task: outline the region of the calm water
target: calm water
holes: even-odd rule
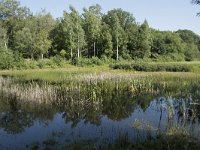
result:
[[[0,85],[0,149],[29,149],[36,145],[41,149],[49,146],[57,149],[62,148],[74,143],[85,140],[92,143],[97,147],[103,143],[109,142],[113,142],[118,138],[125,135],[129,140],[133,142],[147,138],[151,135],[153,137],[162,132],[165,132],[171,128],[179,125],[188,128],[198,134],[199,132],[200,107],[199,102],[199,89],[200,85],[198,81],[193,82],[192,80],[187,82],[179,81],[175,79],[176,83],[168,81],[163,84],[163,81],[150,82],[152,84],[146,84],[146,81],[139,85],[134,82],[105,82],[101,81],[94,85],[91,83],[83,83],[69,87],[54,86],[46,84],[38,84],[33,82],[29,83],[19,83],[12,79],[6,78],[1,78]]]

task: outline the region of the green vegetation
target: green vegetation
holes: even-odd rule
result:
[[[172,72],[190,72],[196,68],[194,67],[200,68],[200,64],[198,64],[195,66],[194,64],[186,63],[150,63],[140,62],[137,62],[133,63],[118,63],[110,65],[111,68],[116,69],[120,69],[129,70],[138,71],[153,72],[157,71],[157,72],[161,71]]]
[[[81,15],[73,6],[69,6],[69,12],[64,11],[62,17],[58,19],[54,19],[51,14],[44,11],[40,12],[35,15],[26,7],[21,6],[19,1],[15,0],[0,0],[0,69],[17,69],[40,68],[51,68],[60,67],[64,64],[72,64],[80,66],[107,64],[123,60],[128,61],[142,59],[140,60],[159,61],[161,62],[166,61],[190,61],[199,60],[200,56],[200,36],[189,30],[179,30],[174,32],[166,31],[159,31],[151,28],[146,19],[142,24],[138,23],[132,14],[121,9],[113,9],[104,14],[101,11],[101,6],[97,5],[92,6],[83,9],[83,13]],[[174,69],[178,71],[186,69]],[[161,69],[152,69],[156,71]],[[164,68],[161,70],[169,70]],[[141,69],[145,71],[149,69]]]
[[[155,78],[159,77],[160,78],[181,78],[186,79],[188,78],[195,79],[199,77],[199,74],[194,72],[187,72],[183,73],[179,72],[149,72],[136,72],[127,70],[111,69],[106,65],[97,66],[93,67],[92,66],[84,67],[76,67],[72,65],[67,65],[66,68],[58,69],[55,68],[39,69],[15,70],[11,71],[11,70],[0,71],[0,75],[5,76],[10,76],[25,80],[31,81],[32,80],[36,80],[48,82],[59,83],[65,83],[65,81],[76,82],[77,80],[77,82],[82,79],[94,78],[95,79],[101,78],[106,79],[120,77],[124,79],[128,78],[132,79],[139,77],[150,77],[148,76]],[[198,69],[195,69],[197,72],[199,68],[195,67]]]
[[[172,149],[175,150],[198,150],[200,147],[196,139],[183,135],[170,136],[164,135],[161,135],[156,138],[157,139],[147,140],[143,142],[137,142],[134,144],[128,140],[126,136],[122,136],[117,139],[114,144],[109,143],[97,148],[93,145],[91,141],[87,141],[85,140],[74,143],[69,146],[64,146],[64,148],[66,148],[74,150],[95,150],[93,149],[102,150],[128,150],[126,149],[133,150],[161,150],[159,149],[166,150]]]

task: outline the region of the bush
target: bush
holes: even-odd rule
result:
[[[18,52],[15,52],[13,57],[14,59],[14,63],[13,61],[14,64],[13,65],[15,69],[24,69],[25,68],[26,70],[27,66],[25,60],[22,56],[22,54]]]
[[[60,57],[62,56],[57,55],[55,56],[50,58],[50,59],[54,65],[55,66],[63,67],[64,65],[64,61],[65,63],[64,58]]]
[[[41,68],[39,69],[48,68],[52,68],[61,67],[65,66],[66,62],[62,57],[58,55],[49,59],[42,59],[35,61],[37,60],[31,60],[29,59],[25,60],[20,53],[16,52],[13,55],[13,52],[8,50],[3,50],[5,51],[0,51],[0,69],[34,69]]]
[[[160,71],[177,72],[187,72],[191,71],[191,67],[187,65],[183,64],[177,64],[167,63],[169,64],[163,63],[141,63],[135,62],[137,63],[125,63],[121,64],[119,63],[111,65],[110,66],[111,68],[116,69],[122,69],[129,70],[142,71],[151,72]]]
[[[90,58],[77,58],[73,59],[71,63],[74,65],[83,67],[86,66],[102,65],[104,64],[102,60],[101,60],[97,57],[91,57],[93,58],[88,59]]]
[[[26,69],[38,69],[39,67],[38,66],[38,62],[35,60],[26,60]]]
[[[50,59],[42,59],[38,61],[38,66],[40,69],[47,68],[55,68],[56,66],[56,64],[54,63],[55,62]]]
[[[7,50],[5,51],[0,51],[1,55],[0,56],[0,69],[12,69],[14,66],[14,62],[13,53],[11,51]]]

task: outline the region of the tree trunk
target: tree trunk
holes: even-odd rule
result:
[[[119,56],[118,43],[118,36],[117,38],[117,58],[116,56],[117,62],[119,60]]]
[[[96,54],[96,43],[94,41],[94,58]]]
[[[43,61],[44,54],[41,54],[41,58]]]
[[[5,50],[9,49],[7,47],[7,42],[5,40]]]
[[[7,42],[8,41],[5,34],[4,35],[4,42],[5,50],[7,50],[8,49]]]
[[[79,34],[78,36],[78,53],[77,57],[79,58],[80,57],[80,53],[79,44]]]
[[[33,58],[33,54],[31,54],[31,60],[33,60],[34,56]]]
[[[71,61],[73,56],[72,47],[71,49],[71,53],[70,51],[71,57]]]

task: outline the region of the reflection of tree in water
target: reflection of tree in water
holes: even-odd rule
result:
[[[133,108],[134,100],[133,100],[131,95],[129,95],[128,91],[125,89],[119,89],[115,88],[109,96],[110,97],[106,97],[105,95],[103,102],[102,101],[103,108],[102,113],[108,117],[109,119],[116,120],[121,120],[126,118],[130,116],[133,111]]]
[[[30,114],[20,110],[17,108],[19,107],[16,99],[15,98],[10,100],[9,99],[9,104],[10,108],[9,111],[1,113],[0,114],[0,127],[4,129],[7,133],[12,134],[17,134],[22,132],[26,129],[25,128],[29,127],[33,125],[33,119]]]
[[[65,112],[63,115],[64,120],[65,119],[66,123],[71,122],[72,122],[72,127],[76,127],[77,124],[82,120],[84,120],[84,123],[88,123],[98,125],[102,124],[101,123],[101,118],[104,114],[105,115],[110,119],[115,120],[119,120],[124,119],[130,116],[133,110],[133,106],[134,102],[132,95],[127,91],[127,88],[117,88],[113,85],[107,86],[103,88],[101,84],[100,84],[96,87],[89,87],[91,86],[86,87],[84,86],[84,90],[79,93],[74,93],[71,98],[67,98],[67,103],[65,99],[62,104],[64,108]]]
[[[31,116],[25,112],[17,111],[13,112],[5,112],[0,114],[0,126],[2,129],[3,127],[5,131],[10,134],[17,134],[22,132],[26,129],[24,128],[31,127],[33,125],[33,121]]]
[[[101,123],[101,111],[99,110],[101,106],[100,105],[98,102],[99,101],[92,101],[89,99],[79,100],[81,99],[72,98],[74,99],[69,100],[64,104],[64,108],[60,110],[64,111],[63,118],[64,118],[66,123],[72,122],[72,127],[76,127],[78,123],[82,120],[84,120],[85,123],[89,123],[97,125],[100,125]]]

